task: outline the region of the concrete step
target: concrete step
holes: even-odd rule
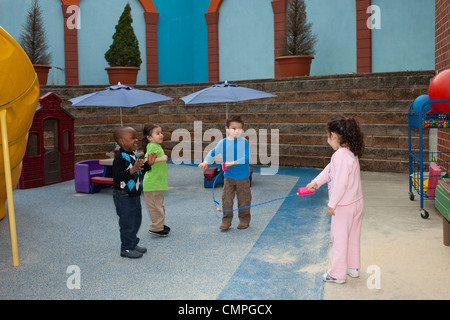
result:
[[[367,74],[353,74],[322,76],[299,77],[275,79],[266,79],[239,81],[232,82],[241,86],[274,93],[302,91],[331,91],[335,90],[339,91],[347,89],[363,89],[367,90],[374,89],[389,89],[394,91],[398,88],[412,89],[419,88],[426,88],[435,74],[434,71],[414,71],[410,72],[373,73]],[[214,83],[195,83],[193,84],[151,85],[139,85],[133,86],[137,89],[147,90],[169,96],[174,98],[178,98],[208,87]],[[42,95],[50,91],[55,93],[64,101],[85,94],[106,89],[107,85],[85,85],[81,86],[41,86],[41,93]],[[174,102],[167,102],[164,104],[170,104]],[[64,105],[71,105],[70,102]]]
[[[107,86],[41,86],[41,94],[51,91],[62,98],[65,109],[75,117],[75,143],[76,161],[93,158],[105,158],[105,153],[114,149],[113,132],[120,124],[120,110],[124,124],[134,127],[140,138],[144,123],[153,122],[161,124],[165,133],[164,149],[170,157],[171,150],[181,141],[172,140],[172,133],[178,129],[186,129],[194,140],[194,121],[201,121],[201,138],[207,129],[219,129],[225,138],[225,112],[241,115],[245,122],[245,129],[250,129],[257,133],[267,130],[277,130],[281,165],[291,165],[323,167],[327,164],[333,151],[327,144],[325,125],[332,117],[343,114],[356,118],[360,123],[365,136],[366,152],[361,161],[362,170],[408,172],[408,123],[407,114],[409,106],[417,96],[427,93],[429,83],[434,75],[433,71],[410,72],[367,74],[358,74],[235,81],[239,85],[277,94],[277,98],[254,100],[235,103],[221,103],[186,105],[179,98],[212,85],[212,83],[134,86],[138,89],[148,90],[175,98],[174,100],[130,108],[102,107],[72,107],[68,99],[92,92],[103,90]],[[413,147],[418,147],[420,142],[416,132],[412,138]],[[212,141],[202,141],[202,151]],[[428,135],[423,140],[424,147],[428,145]],[[271,144],[271,135],[267,139]]]
[[[305,117],[304,122],[318,122],[317,119],[309,119],[313,117],[319,117],[323,114],[331,113],[362,114],[382,114],[403,115],[406,122],[409,105],[413,102],[413,98],[404,100],[376,100],[334,101],[280,102],[240,103],[228,105],[228,113],[252,114],[251,119],[255,122],[260,122],[252,118],[258,117],[265,121],[264,117],[271,117],[275,114],[281,122],[283,116],[291,119],[298,116]],[[187,123],[195,121],[210,122],[223,122],[227,106],[216,104],[206,104],[194,106],[140,106],[133,108],[122,108],[122,118],[125,123],[153,122],[160,122],[165,123],[170,122]],[[106,124],[111,125],[120,124],[120,108],[104,107],[80,107],[68,109],[72,114],[76,115],[76,125],[93,125]],[[361,119],[362,123],[367,122],[372,122],[372,118]],[[329,120],[324,120],[325,124]]]

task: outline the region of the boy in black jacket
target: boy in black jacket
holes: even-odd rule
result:
[[[151,165],[155,162],[156,154],[149,155],[147,159],[139,159],[136,154],[138,140],[136,136],[136,131],[130,127],[121,127],[115,131],[114,136],[115,141],[119,144],[120,148],[115,157],[113,163],[113,197],[119,221],[121,244],[121,256],[131,258],[140,258],[147,250],[145,248],[138,246],[139,240],[137,233],[140,227],[142,219],[142,212],[140,198],[142,190],[142,183],[143,177],[146,171],[151,170]]]

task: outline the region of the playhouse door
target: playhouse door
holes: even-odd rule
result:
[[[45,182],[45,184],[61,181],[61,176],[60,159],[61,157],[59,152],[57,151],[51,150],[53,151],[49,151],[45,152],[44,157]]]
[[[44,121],[44,144],[45,148],[44,159],[44,180],[45,184],[61,181],[61,155],[58,148],[59,144],[58,137],[58,119],[48,119]]]

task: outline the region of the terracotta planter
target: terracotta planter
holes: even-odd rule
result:
[[[116,85],[120,82],[121,84],[128,85],[135,85],[137,81],[137,77],[138,71],[141,69],[138,67],[109,67],[104,69],[108,72],[109,81],[111,85]]]
[[[47,65],[33,64],[33,66],[37,75],[38,79],[40,85],[47,85],[48,74],[50,69],[52,68],[51,66]]]
[[[303,55],[299,55],[297,56],[284,56],[276,57],[275,60],[279,67],[279,76],[282,77],[307,76],[309,76],[311,63],[314,58],[313,56]]]

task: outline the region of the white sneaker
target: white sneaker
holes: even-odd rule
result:
[[[359,269],[347,269],[347,273],[350,277],[355,278],[359,277]]]
[[[346,282],[346,280],[339,279],[335,279],[331,277],[331,276],[326,273],[324,275],[323,273],[322,279],[324,282],[328,282],[333,283],[342,284]]]

